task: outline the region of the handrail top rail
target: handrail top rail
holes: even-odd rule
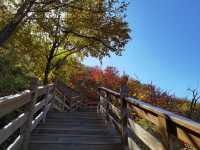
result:
[[[31,90],[27,89],[29,90],[25,90],[15,94],[5,96],[1,97],[0,98],[0,104],[3,102],[11,100],[14,100],[18,98],[26,95],[31,93]],[[46,88],[47,87],[51,87],[55,84],[49,84],[45,86],[38,86],[37,88],[38,90],[42,90]]]
[[[22,91],[18,93],[14,94],[1,97],[0,98],[0,103],[1,103],[6,100],[10,100],[15,99],[22,96],[30,93],[32,91],[28,90],[23,90],[25,91]]]
[[[132,97],[126,97],[125,100],[129,103],[146,110],[154,114],[164,117],[168,120],[172,121],[174,123],[191,130],[196,133],[200,134],[200,123],[197,122],[183,116],[175,114],[175,113],[169,111],[164,109],[157,106],[152,106],[154,105],[141,101],[143,100],[136,99]],[[109,89],[104,87],[99,87],[100,90],[103,90],[115,96],[119,97],[120,95],[120,93]]]
[[[119,98],[120,94],[120,93],[113,90],[109,89],[105,87],[100,87],[97,89],[102,90],[103,90],[112,94],[115,96],[118,96]]]

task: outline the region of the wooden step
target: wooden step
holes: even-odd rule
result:
[[[109,127],[109,128],[105,125],[105,121],[102,116],[95,112],[88,112],[83,112],[51,112],[47,114],[47,118],[45,124],[40,124],[32,133],[30,145],[30,150],[122,150],[121,139],[117,132],[114,128]]]
[[[79,128],[79,130],[77,129],[71,130],[73,129],[50,129],[44,128],[42,129],[37,129],[31,134],[49,134],[47,133],[52,134],[61,134],[72,135],[70,134],[79,135],[102,135],[115,136],[117,135],[117,131],[116,130],[112,128],[113,129],[85,129],[83,130]]]
[[[45,136],[39,135],[41,136],[32,136],[31,139],[31,143],[38,143],[51,144],[55,143],[53,144],[93,144],[91,145],[98,144],[117,144],[121,142],[122,141],[118,138],[120,137],[110,137],[104,136],[105,137],[96,136],[63,136],[65,137],[61,136],[49,135],[48,136],[44,135]]]
[[[43,128],[47,127],[47,128],[51,127],[54,128],[52,127],[59,128],[68,128],[75,127],[90,128],[105,128],[105,124],[101,123],[89,123],[91,124],[85,123],[75,123],[71,122],[73,123],[50,123],[42,125],[41,125],[37,128]]]
[[[121,144],[104,145],[101,144],[97,145],[98,144],[93,145],[89,144],[80,145],[74,144],[31,144],[30,149],[31,150],[123,150],[123,148]]]

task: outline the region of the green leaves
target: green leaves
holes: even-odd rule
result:
[[[126,1],[120,0],[83,0],[61,1],[58,0],[54,1],[41,1],[39,0],[33,4],[32,8],[23,21],[18,26],[16,31],[6,44],[4,48],[1,49],[3,54],[11,53],[15,53],[17,59],[15,64],[20,64],[20,68],[27,73],[33,73],[41,79],[49,78],[50,81],[52,77],[53,79],[59,70],[62,74],[66,74],[62,71],[68,71],[62,67],[68,67],[89,55],[101,59],[106,56],[110,56],[111,53],[115,53],[116,55],[120,55],[124,49],[125,45],[130,39],[129,34],[130,31],[127,24],[124,20],[125,11],[127,6]],[[5,20],[0,20],[0,27],[5,25],[9,20],[11,18],[12,14],[0,12],[0,16],[4,16]],[[17,9],[20,6],[16,6]]]

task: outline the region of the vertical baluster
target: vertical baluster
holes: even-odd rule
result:
[[[32,124],[34,112],[34,106],[36,102],[37,96],[37,86],[38,82],[37,78],[33,78],[32,80],[31,89],[30,87],[31,92],[30,101],[25,107],[25,113],[29,114],[28,115],[28,117],[23,127],[22,128],[22,132],[23,140],[22,149],[24,150],[28,150],[28,147],[30,139],[31,132],[32,128]]]
[[[170,124],[167,120],[167,118],[163,116],[159,116],[158,119],[158,124],[159,122],[158,128],[158,132],[159,132],[161,137],[161,141],[162,141],[164,145],[166,150],[173,150],[172,141],[170,138],[169,132]]]
[[[106,97],[104,101],[105,105],[105,111],[106,109],[105,115],[105,119],[107,127],[109,124],[109,112],[110,114],[109,109],[109,103],[110,97],[108,96],[110,96],[108,92],[106,92]]]
[[[127,131],[128,123],[128,115],[127,100],[126,102],[125,97],[129,96],[128,95],[128,87],[127,85],[128,79],[125,75],[124,78],[121,80],[123,80],[121,84],[120,92],[121,106],[122,124],[122,143],[124,146],[124,150],[128,150],[128,135]]]
[[[64,113],[65,109],[65,104],[64,106],[66,99],[65,95],[64,97],[63,95],[63,106],[62,110]]]
[[[101,101],[100,90],[99,88],[97,92],[98,92],[98,97],[99,101],[97,107],[97,113],[101,113],[100,112]]]
[[[49,87],[48,84],[45,88],[45,98],[44,111],[43,109],[44,114],[43,119],[43,123],[47,122],[46,121],[46,116],[48,112],[48,105],[49,91]]]

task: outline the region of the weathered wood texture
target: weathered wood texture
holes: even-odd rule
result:
[[[55,93],[56,93],[55,100],[53,106],[53,108],[57,110],[58,111],[62,112],[69,111],[76,111],[82,107],[84,103],[84,99],[83,95],[82,95],[78,92],[71,88],[61,81],[57,80],[55,88],[56,88]]]
[[[122,97],[119,93],[103,87],[99,87],[99,96],[100,98],[98,106],[98,112],[101,112],[105,118],[109,120],[116,128],[121,136],[122,140],[125,144],[128,141],[128,146],[130,150],[136,149],[140,149],[137,143],[136,137],[143,143],[148,147],[153,150],[171,150],[175,149],[174,146],[173,139],[175,138],[191,146],[196,149],[200,149],[200,124],[189,119],[175,114],[171,112],[165,110],[158,107],[153,106],[140,100],[135,99],[131,97]],[[142,119],[147,121],[151,123],[153,128],[156,128],[152,134],[146,130],[140,125],[137,122],[138,119]],[[127,149],[126,145],[125,145],[125,149]]]
[[[160,108],[151,105],[127,96],[127,91],[125,88],[119,93],[103,87],[99,88],[99,98],[100,98],[96,113],[94,108],[82,108],[83,101],[80,96],[74,91],[69,94],[69,88],[55,88],[55,85],[50,85],[37,87],[37,84],[33,84],[31,89],[18,94],[0,98],[0,119],[9,115],[10,113],[17,112],[11,119],[0,126],[0,144],[10,143],[7,147],[8,150],[67,150],[88,150],[92,149],[99,150],[128,150],[139,150],[142,143],[151,150],[173,150],[174,138],[192,146],[193,148],[200,149],[200,124],[191,120]],[[144,129],[138,121],[140,119],[146,120],[155,129],[150,132]],[[54,108],[49,112],[52,105],[58,111],[56,112]],[[64,112],[67,108],[71,111]],[[75,110],[79,110],[79,112],[74,112]]]
[[[11,120],[6,119],[5,123],[1,125],[0,130],[0,149],[3,143],[10,143],[9,145],[7,144],[7,149],[10,150],[27,150],[30,136],[32,130],[39,124],[41,120],[45,118],[46,113],[48,112],[52,102],[54,90],[54,85],[50,85],[37,87],[37,79],[32,80],[34,81],[30,89],[25,91],[18,94],[7,96],[0,98],[0,119],[9,115],[12,113],[11,117],[12,116],[13,116]],[[16,117],[16,113],[18,114]],[[5,122],[5,117],[4,120]]]
[[[33,131],[30,144],[31,150],[122,150],[121,141],[120,137],[117,133],[114,128],[110,128],[106,127],[103,119],[94,111],[64,112],[60,112],[50,111],[47,116],[45,124],[41,124]]]

